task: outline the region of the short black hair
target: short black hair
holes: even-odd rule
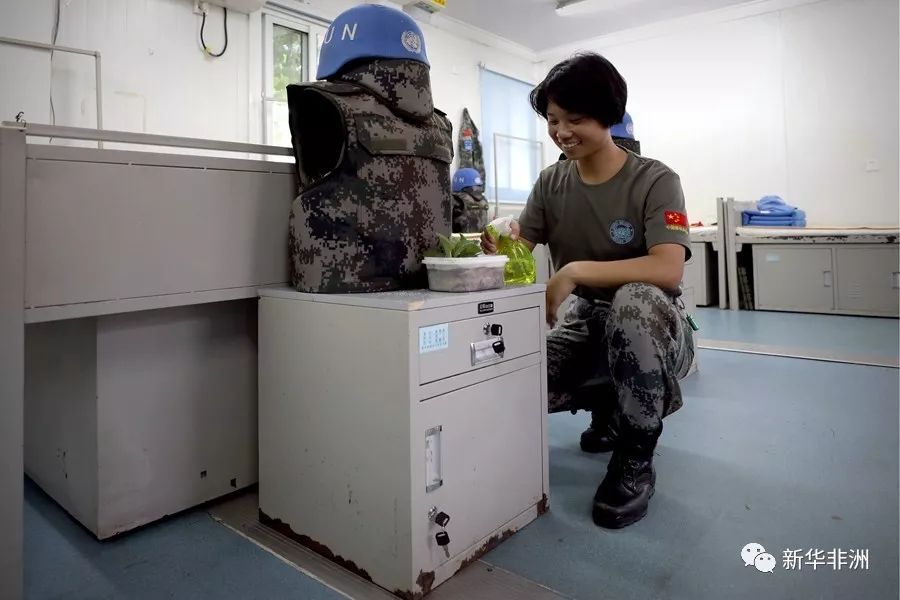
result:
[[[540,84],[530,92],[530,101],[534,110],[546,119],[548,104],[552,101],[568,112],[578,113],[595,119],[607,128],[621,122],[624,116],[627,98],[627,84],[616,68],[604,57],[595,53],[579,53],[555,65]]]

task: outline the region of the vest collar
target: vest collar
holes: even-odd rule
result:
[[[353,83],[365,88],[377,97],[397,115],[407,117],[417,121],[430,120],[435,110],[431,93],[429,67],[417,61],[375,59],[354,66],[337,76],[337,80]]]

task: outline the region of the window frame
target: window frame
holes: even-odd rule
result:
[[[276,7],[268,4],[261,11],[260,20],[261,66],[259,87],[260,93],[260,130],[261,144],[274,145],[273,126],[273,103],[285,103],[274,96],[273,80],[274,76],[274,26],[280,26],[305,34],[304,45],[303,67],[307,81],[315,81],[315,74],[318,64],[321,45],[328,27],[307,18],[300,14],[295,14],[280,6]]]
[[[263,94],[266,99],[274,99],[274,89],[272,85],[274,76],[274,26],[280,26],[304,34],[303,61],[303,67],[306,77],[309,77],[311,64],[310,57],[310,26],[297,19],[288,18],[274,13],[263,12]]]
[[[491,202],[497,205],[511,205],[524,206],[531,188],[526,189],[500,187],[495,171],[495,165],[499,162],[493,136],[497,134],[509,142],[524,143],[532,146],[531,157],[535,162],[537,176],[546,165],[545,145],[541,135],[541,125],[539,117],[528,107],[528,112],[532,121],[534,138],[494,130],[495,124],[490,122],[489,112],[486,102],[486,79],[490,77],[506,79],[526,87],[529,91],[536,84],[480,63],[479,79],[482,125],[482,144],[484,151],[486,183],[485,192]],[[511,180],[511,171],[508,175]]]

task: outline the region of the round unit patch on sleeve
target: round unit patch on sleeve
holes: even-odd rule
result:
[[[628,244],[634,237],[635,230],[633,225],[628,221],[624,219],[616,219],[611,225],[609,231],[611,239],[616,243],[620,245]]]

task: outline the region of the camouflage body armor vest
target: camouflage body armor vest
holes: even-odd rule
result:
[[[453,156],[451,124],[444,114],[433,107],[427,64],[407,60],[375,59],[354,66],[328,81],[288,86],[289,120],[301,192],[292,205],[289,226],[292,283],[298,291],[325,293],[370,292],[428,287],[421,261],[426,250],[434,244],[438,234],[450,231],[451,221],[450,166]]]
[[[640,142],[637,140],[629,138],[613,137],[613,140],[615,144],[636,154],[640,155],[641,151]]]
[[[453,194],[452,220],[454,233],[480,233],[485,229],[488,223],[488,216],[489,206],[486,198],[480,190],[471,187]]]

